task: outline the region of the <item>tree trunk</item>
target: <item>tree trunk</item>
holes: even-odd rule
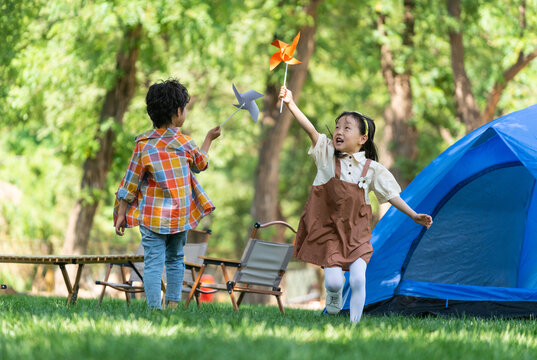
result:
[[[455,87],[455,92],[456,114],[457,118],[465,124],[467,133],[478,127],[480,121],[481,115],[473,93],[471,83],[466,73],[464,61],[464,55],[463,36],[461,20],[461,11],[460,0],[448,0],[448,13],[457,21],[458,27],[456,30],[450,30],[449,35],[451,51],[451,62]]]
[[[278,96],[281,83],[277,84],[268,82],[264,100],[262,124],[265,128],[259,152],[258,163],[255,180],[255,193],[251,213],[254,221],[265,222],[278,219],[278,197],[280,152],[291,125],[292,115],[285,105],[283,112],[279,115]],[[321,0],[312,0],[305,9],[306,13],[314,19],[314,25],[301,28],[301,36],[297,48],[297,58],[303,63],[289,67],[289,80],[287,86],[293,92],[294,100],[298,103],[301,91],[306,79],[309,61],[314,51],[314,36],[316,29],[316,11]]]
[[[412,106],[413,99],[410,81],[412,75],[411,70],[412,58],[409,57],[406,61],[403,74],[397,73],[394,66],[393,54],[388,44],[384,43],[380,45],[382,73],[390,95],[390,103],[384,112],[385,123],[382,141],[379,141],[380,153],[383,165],[392,172],[403,189],[411,182],[411,176],[395,161],[395,157],[403,159],[407,163],[415,162],[418,153],[417,142],[418,134],[416,128],[408,122],[413,117]],[[405,29],[403,35],[403,45],[413,47],[414,25],[413,9],[415,3],[411,0],[404,0],[405,9],[404,18]],[[378,17],[377,25],[380,34],[385,36],[385,15],[381,13]]]
[[[86,159],[83,166],[83,174],[81,184],[81,190],[82,196],[77,201],[70,215],[68,226],[62,251],[62,255],[77,255],[86,253],[89,237],[99,200],[99,194],[103,189],[112,161],[115,132],[110,128],[104,132],[98,132],[97,137],[99,148],[93,157]],[[113,88],[106,93],[98,123],[103,124],[108,118],[113,118],[115,123],[121,125],[128,106],[134,94],[136,85],[136,62],[138,57],[140,41],[142,32],[142,25],[127,29],[123,42],[116,56],[116,67],[117,77]],[[63,280],[57,280],[55,286],[56,290],[63,288]],[[55,279],[62,279],[58,271]]]

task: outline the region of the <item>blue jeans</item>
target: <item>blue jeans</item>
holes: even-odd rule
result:
[[[180,301],[185,268],[183,247],[186,243],[187,235],[186,231],[173,234],[158,234],[140,225],[140,230],[142,237],[142,244],[144,248],[144,287],[147,303],[150,308],[154,308],[161,309],[161,282],[164,265],[166,266],[166,278],[167,282],[166,301]]]

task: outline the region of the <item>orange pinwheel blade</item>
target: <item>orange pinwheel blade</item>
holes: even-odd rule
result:
[[[293,65],[301,63],[301,61],[299,61],[299,60],[295,58],[291,58],[290,60],[284,62],[290,65]]]
[[[292,44],[293,46],[294,44],[295,48],[298,43],[300,36],[300,31],[295,37],[293,40]]]
[[[295,50],[296,46],[294,45],[293,45],[286,47],[283,51],[283,60],[287,62],[293,58],[293,54]]]
[[[283,59],[280,51],[278,51],[272,55],[270,59],[270,71],[272,71]]]
[[[286,47],[287,46],[289,45],[284,42],[279,40],[275,40],[270,44],[273,45],[281,49]]]

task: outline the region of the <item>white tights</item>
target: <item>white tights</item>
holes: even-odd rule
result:
[[[351,290],[350,311],[350,322],[359,322],[361,318],[365,302],[366,288],[365,276],[367,264],[362,258],[360,258],[350,265],[349,281]],[[325,280],[325,289],[332,292],[338,292],[344,286],[344,278],[341,267],[331,267],[327,268],[324,268]]]

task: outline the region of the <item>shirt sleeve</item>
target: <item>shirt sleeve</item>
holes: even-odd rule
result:
[[[375,173],[371,183],[371,188],[374,192],[380,204],[385,203],[394,198],[400,195],[401,189],[395,178],[392,173],[383,166],[377,162],[377,166],[375,168]]]
[[[189,142],[191,150],[189,151],[192,158],[192,162],[190,166],[191,170],[195,173],[198,173],[207,169],[209,164],[209,158],[208,154],[198,148],[193,139],[189,139]]]
[[[131,158],[129,164],[128,168],[124,177],[119,187],[117,194],[117,199],[119,200],[123,199],[130,203],[137,197],[137,193],[139,189],[139,185],[140,181],[143,177],[145,171],[142,162],[140,148],[140,146],[138,142],[135,147]]]
[[[322,168],[326,167],[331,159],[333,159],[334,153],[334,149],[330,141],[325,134],[319,134],[316,144],[311,146],[308,152],[308,155],[312,156],[318,168]]]

